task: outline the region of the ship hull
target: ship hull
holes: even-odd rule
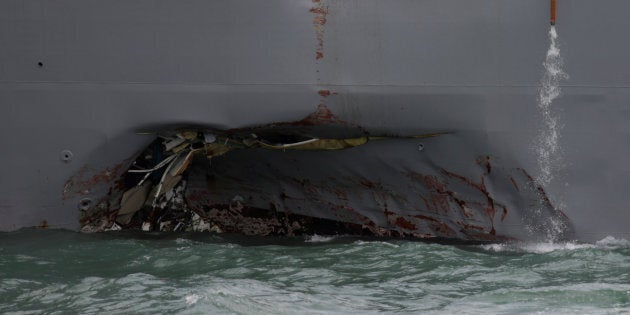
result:
[[[216,181],[222,192],[204,205],[227,204],[237,196],[259,200],[248,206],[368,226],[372,223],[402,235],[484,240],[564,238],[591,242],[607,236],[628,237],[628,180],[630,75],[625,58],[630,52],[630,45],[619,39],[628,25],[622,15],[629,5],[622,1],[574,1],[558,4],[558,39],[569,78],[559,83],[562,94],[550,107],[561,129],[552,181],[540,183],[540,152],[535,149],[546,129],[538,104],[548,43],[548,1],[394,1],[323,1],[143,2],[2,2],[0,38],[4,48],[0,60],[0,93],[3,158],[0,203],[0,231],[36,226],[82,229],[85,208],[101,205],[135,159],[155,138],[156,133],[186,128],[202,131],[243,130],[300,121],[324,107],[332,120],[319,122],[335,137],[346,137],[354,131],[390,137],[360,147],[330,152],[292,152],[245,149],[214,158],[219,178],[240,177],[246,184],[225,180]],[[434,196],[447,199],[445,209],[433,209],[422,200]],[[467,219],[457,200],[467,200],[474,215]],[[316,191],[309,192],[294,179],[314,181]],[[425,177],[436,178],[446,189],[427,187]],[[345,190],[347,197],[322,192],[325,188]],[[360,214],[354,217],[332,211],[349,208]],[[437,222],[447,225],[453,234],[440,234]],[[238,165],[248,165],[259,172],[241,173]],[[553,222],[561,220],[564,229],[554,235]],[[291,196],[302,198],[305,210],[298,210],[299,201],[288,201]],[[241,189],[253,186],[272,187],[256,191]],[[440,134],[430,138],[414,138],[410,135]]]

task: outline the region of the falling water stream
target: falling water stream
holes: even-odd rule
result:
[[[551,25],[548,35],[549,37],[549,45],[543,65],[545,69],[541,82],[537,104],[541,119],[537,137],[534,144],[534,149],[538,164],[538,174],[536,179],[539,185],[543,187],[548,187],[554,180],[559,171],[564,167],[563,155],[560,142],[562,125],[558,109],[552,106],[555,99],[561,96],[561,89],[560,82],[568,78],[568,75],[562,69],[563,61],[557,41],[558,35],[555,26]],[[548,241],[556,241],[563,230],[567,228],[562,222],[554,221],[546,232]],[[565,210],[564,202],[561,197],[555,196],[555,205],[561,210]],[[534,208],[534,215],[540,215],[543,208],[542,203]],[[536,234],[538,229],[534,225],[529,227],[531,234]]]
[[[549,32],[549,37],[550,43],[544,63],[545,72],[541,80],[541,86],[539,92],[538,105],[539,111],[542,117],[542,121],[535,147],[537,155],[539,170],[538,181],[542,186],[546,186],[550,184],[558,170],[563,166],[563,158],[560,143],[562,125],[559,118],[557,111],[553,109],[552,105],[555,99],[561,95],[561,91],[560,82],[569,76],[562,70],[563,61],[557,41],[558,37],[555,26],[552,25]]]

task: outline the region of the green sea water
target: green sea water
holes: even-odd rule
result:
[[[463,246],[431,244],[407,241],[386,241],[337,237],[316,237],[304,239],[260,239],[191,234],[103,234],[89,235],[65,231],[43,230],[23,230],[0,234],[0,314],[102,314],[119,313],[142,314],[174,313],[191,314],[362,314],[385,313],[436,314],[511,314],[515,313],[572,314],[607,314],[630,313],[630,242],[610,237],[594,244],[561,243],[467,245]]]

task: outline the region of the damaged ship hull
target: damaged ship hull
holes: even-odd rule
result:
[[[489,0],[479,1],[192,1],[90,2],[69,0],[60,2],[3,1],[0,7],[2,53],[0,57],[0,93],[3,158],[0,200],[0,231],[35,226],[97,231],[121,228],[160,231],[192,230],[267,235],[342,234],[481,241],[574,239],[593,242],[606,236],[625,237],[629,232],[627,158],[630,154],[628,127],[630,95],[630,75],[625,61],[630,45],[620,39],[628,25],[623,14],[630,5],[620,0],[558,2],[558,31],[568,77],[560,86],[562,93],[551,108],[562,127],[553,179],[540,183],[540,153],[535,147],[545,127],[538,103],[548,38],[548,1]]]

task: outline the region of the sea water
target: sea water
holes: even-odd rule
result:
[[[68,231],[32,229],[0,234],[0,314],[96,314],[119,313],[147,314],[168,313],[195,314],[364,314],[387,313],[424,314],[511,314],[515,313],[572,314],[603,314],[630,313],[630,241],[609,237],[593,244],[561,243],[490,244],[458,246],[406,241],[317,236],[308,238],[254,238],[200,234],[84,234]]]

